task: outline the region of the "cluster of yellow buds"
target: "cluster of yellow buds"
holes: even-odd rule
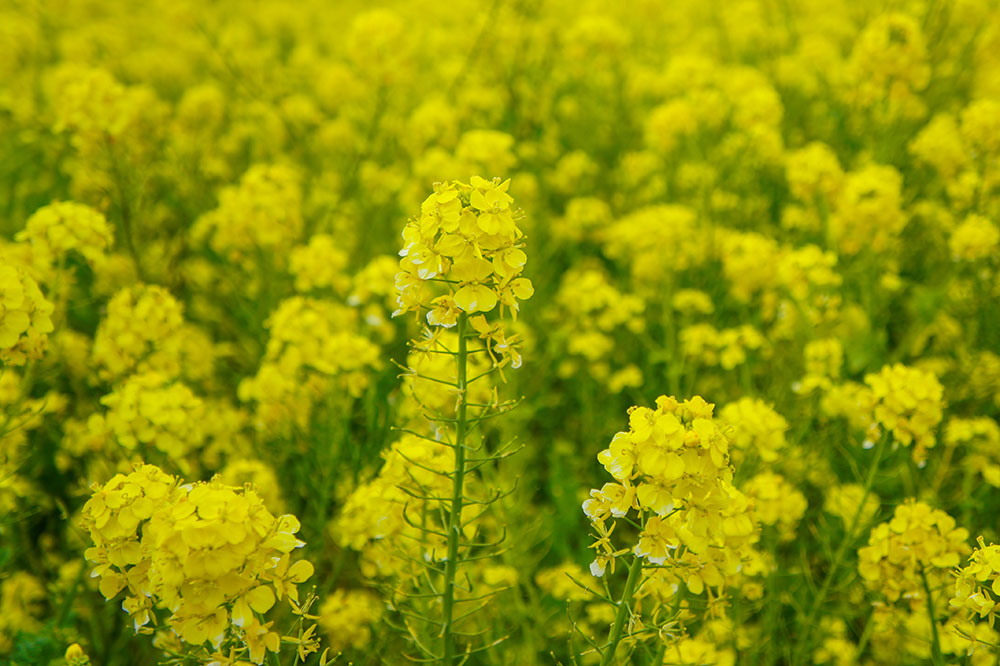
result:
[[[754,503],[755,514],[763,525],[776,526],[780,540],[788,541],[794,538],[796,527],[808,507],[808,502],[802,492],[780,475],[767,471],[756,475],[743,486],[742,490]]]
[[[91,663],[89,658],[79,644],[75,643],[68,647],[64,655],[66,666],[90,666]]]
[[[931,78],[931,68],[928,61],[927,42],[919,24],[913,17],[903,13],[888,13],[875,16],[857,38],[845,69],[850,84],[843,92],[846,101],[859,108],[883,115],[877,119],[886,122],[900,118],[918,118],[924,114],[926,108],[920,94],[927,86]]]
[[[978,615],[979,619],[986,618],[992,628],[995,619],[997,606],[1000,601],[1000,546],[992,544],[987,546],[981,535],[978,539],[978,547],[972,552],[967,565],[959,570],[956,578],[954,595],[950,603],[954,607],[965,609],[969,616]]]
[[[43,295],[37,283],[23,267],[12,265],[0,266],[0,364],[23,365],[27,360],[40,358],[47,344],[48,335],[54,328],[52,320],[53,306]]]
[[[854,516],[860,511],[858,520],[860,525],[868,525],[875,517],[882,503],[878,496],[870,492],[866,494],[863,486],[855,483],[833,485],[827,491],[823,506],[824,511],[840,519],[846,527],[850,525]],[[864,498],[864,507],[860,506]]]
[[[840,380],[844,356],[842,343],[836,338],[821,338],[807,343],[803,351],[805,374],[802,380],[792,386],[797,393],[808,394],[818,390],[825,391],[831,388],[835,382]]]
[[[745,552],[757,530],[747,498],[732,485],[733,471],[729,461],[729,441],[725,433],[726,427],[713,417],[714,406],[697,397],[681,402],[672,397],[662,396],[656,400],[656,409],[635,406],[629,410],[629,430],[615,434],[609,447],[598,455],[598,459],[615,480],[592,492],[582,506],[598,536],[596,559],[590,569],[596,575],[603,575],[606,567],[630,549],[619,550],[611,544],[611,534],[615,526],[608,527],[605,522],[638,514],[637,522],[643,525],[633,552],[655,566],[690,555],[684,574],[691,590],[698,594],[703,588],[702,581],[711,586],[723,584],[723,576],[738,572]],[[717,574],[706,579],[706,570]]]
[[[685,328],[680,333],[680,341],[684,354],[707,366],[713,367],[717,366],[727,370],[733,369],[746,362],[749,353],[767,350],[767,339],[753,326],[747,325],[719,330],[710,324],[696,324]]]
[[[944,442],[950,450],[961,445],[965,454],[962,460],[963,467],[982,476],[985,481],[995,487],[1000,487],[1000,424],[988,417],[970,418],[971,419],[955,418],[949,420],[945,429]]]
[[[224,188],[220,194],[218,208],[202,216],[191,229],[195,242],[205,243],[215,252],[228,260],[238,263],[256,259],[261,251],[278,260],[282,259],[301,234],[303,226],[300,177],[295,170],[287,166],[262,164],[250,168],[242,177],[239,185]]]
[[[806,205],[819,204],[829,207],[838,195],[843,184],[844,174],[835,152],[826,144],[816,140],[797,150],[789,151],[786,156],[786,176],[790,192],[794,197]]]
[[[307,422],[314,403],[334,385],[353,397],[359,396],[368,385],[373,370],[379,367],[379,347],[358,332],[358,314],[355,309],[330,301],[297,296],[282,301],[265,323],[270,333],[263,361],[256,375],[241,381],[238,392],[241,401],[257,403],[258,423],[270,427],[282,427],[294,423],[303,424]]]
[[[346,292],[351,285],[351,278],[345,271],[349,261],[347,253],[334,237],[328,234],[314,234],[309,240],[307,244],[294,247],[290,253],[289,269],[295,279],[295,288],[297,292],[304,293],[319,289],[330,289],[339,294]]]
[[[790,427],[787,420],[774,410],[772,406],[759,399],[744,397],[723,407],[719,413],[719,419],[733,427],[729,435],[732,452],[740,451],[746,454],[754,451],[763,462],[774,462],[787,446],[786,433]]]
[[[320,627],[328,637],[331,650],[337,651],[352,648],[361,648],[367,645],[371,639],[371,625],[380,619],[385,609],[385,604],[372,592],[365,590],[349,590],[340,588],[330,594],[320,608],[318,622]]]
[[[306,559],[291,563],[290,553],[305,544],[294,536],[300,527],[294,515],[272,516],[252,487],[234,488],[217,481],[184,484],[152,465],[137,465],[132,473],[116,475],[103,486],[94,484],[93,494],[82,510],[82,521],[95,545],[86,551],[86,558],[95,564],[94,576],[100,578],[100,592],[109,600],[126,590],[123,608],[130,614],[136,631],[146,632],[158,608],[169,614],[165,624],[176,637],[198,650],[210,643],[213,650],[236,651],[254,664],[262,664],[268,651],[278,652],[282,638],[263,617],[279,599],[298,601],[297,585],[311,577],[314,568]]]
[[[174,463],[181,463],[190,450],[198,447],[206,435],[203,428],[204,402],[185,385],[161,373],[153,371],[135,374],[116,386],[113,392],[101,398],[101,403],[109,409],[105,419],[106,426],[113,434],[118,444],[129,451],[140,449],[140,453],[148,456],[153,448]]]
[[[531,281],[521,276],[528,257],[522,248],[523,233],[516,223],[520,213],[511,207],[513,199],[507,192],[510,181],[486,180],[475,175],[468,184],[456,181],[435,185],[435,191],[421,204],[421,215],[410,220],[403,231],[404,244],[396,280],[399,307],[394,314],[426,311],[426,320],[432,326],[453,327],[461,314],[489,313],[499,305],[501,313],[508,307],[515,318],[521,301],[530,298],[534,292]],[[511,339],[480,315],[470,320],[481,336],[494,342],[503,359],[516,365],[517,357]]]
[[[699,231],[697,215],[693,209],[680,205],[656,205],[642,208],[627,215],[608,226],[602,234],[605,252],[612,258],[618,260],[630,270],[634,284],[645,290],[653,290],[656,286],[673,280],[674,273],[700,265],[705,262],[710,254],[710,248]]]
[[[553,314],[553,320],[561,337],[566,339],[565,346],[570,357],[560,366],[560,375],[567,376],[581,370],[598,380],[607,380],[612,374],[611,354],[616,350],[615,332],[625,329],[639,333],[644,327],[643,314],[646,306],[640,296],[622,293],[611,284],[603,270],[591,266],[568,270],[563,279],[556,297],[558,308]]]
[[[908,218],[902,208],[902,176],[894,167],[872,164],[848,175],[841,195],[838,199],[836,210],[830,221],[830,233],[844,255],[856,255],[866,248],[876,252],[884,252],[898,242],[898,235],[907,224]]]
[[[722,273],[726,280],[728,293],[736,300],[745,303],[776,284],[776,271],[781,253],[781,248],[775,239],[756,232],[722,230],[719,235],[718,257],[722,265]]]
[[[16,571],[6,577],[0,584],[0,652],[9,653],[18,634],[37,632],[41,627],[45,609],[45,603],[49,596],[45,586],[41,580],[25,571]]]
[[[30,243],[32,250],[32,259],[38,269],[46,272],[71,252],[77,252],[92,266],[102,261],[113,244],[113,231],[105,216],[97,210],[83,204],[68,201],[52,203],[39,209],[29,217],[23,230],[17,234],[16,240]]]
[[[942,419],[943,399],[943,387],[933,373],[899,364],[883,367],[880,372],[866,375],[865,382],[871,391],[872,409],[871,413],[873,421],[892,433],[893,439],[904,446],[914,445],[913,459],[921,465],[926,459],[926,450],[936,444],[935,429]]]
[[[106,69],[66,63],[54,70],[51,83],[56,112],[54,127],[55,131],[70,133],[73,144],[84,157],[92,157],[109,143],[119,146],[128,146],[133,149],[132,144],[148,142],[151,136],[164,125],[164,105],[158,101],[152,89],[143,85],[125,86]]]
[[[794,298],[799,301],[805,301],[812,291],[825,290],[828,298],[830,293],[841,286],[843,278],[837,270],[837,256],[835,252],[825,251],[816,245],[808,244],[800,247],[784,246],[778,261],[776,277],[778,283]]]
[[[933,509],[925,503],[911,500],[897,507],[890,521],[877,525],[871,532],[868,545],[858,549],[859,572],[867,587],[880,592],[892,603],[902,598],[917,599],[925,597],[925,587],[935,590],[940,588],[949,576],[949,570],[958,565],[962,556],[970,552],[967,544],[968,530],[956,526],[956,521],[945,512]]]
[[[957,261],[974,262],[982,260],[989,260],[995,256],[1000,242],[1000,229],[987,218],[976,214],[971,214],[953,230],[949,239],[949,247],[952,257]]]
[[[138,285],[121,289],[108,303],[106,313],[98,328],[91,357],[102,379],[108,381],[120,379],[133,372],[150,369],[163,370],[176,365],[181,332],[184,325],[182,305],[165,288],[154,285]]]

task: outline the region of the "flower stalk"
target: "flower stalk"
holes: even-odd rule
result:
[[[444,576],[443,596],[442,639],[443,646],[441,663],[445,666],[451,666],[455,658],[455,642],[453,634],[455,581],[459,562],[459,547],[462,533],[461,516],[464,501],[465,453],[465,440],[468,428],[467,417],[468,398],[467,389],[467,361],[468,357],[467,340],[468,315],[464,313],[458,317],[457,329],[458,337],[458,346],[455,358],[457,366],[457,389],[458,399],[456,419],[456,435],[454,445],[454,466],[452,478],[453,484],[447,531],[447,558]]]
[[[630,565],[625,587],[619,601],[614,623],[609,631],[608,640],[599,666],[608,666],[613,663],[617,648],[623,637],[627,618],[631,612],[631,603],[642,571],[642,558],[634,556]]]
[[[931,631],[931,646],[932,660],[935,666],[944,666],[944,660],[940,641],[936,616],[931,590],[924,567],[921,565],[920,575],[926,598],[926,606],[929,618]]]

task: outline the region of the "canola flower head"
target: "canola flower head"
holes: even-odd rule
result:
[[[363,648],[371,639],[371,626],[380,620],[385,610],[384,605],[374,593],[366,590],[351,590],[340,588],[328,595],[319,609],[318,625],[328,638],[330,649],[339,651],[351,648]]]
[[[77,643],[72,643],[67,649],[64,654],[64,658],[67,666],[89,666],[91,662],[82,647]]]
[[[805,374],[801,380],[792,386],[797,393],[809,394],[818,391],[828,391],[840,380],[844,359],[843,343],[838,338],[822,338],[808,342],[803,349],[803,360],[805,368]]]
[[[966,529],[957,526],[954,518],[942,511],[934,509],[926,503],[910,500],[897,507],[891,519],[872,528],[868,544],[858,550],[858,570],[867,587],[884,595],[888,601],[894,602],[903,597],[921,597],[924,593],[923,577],[927,578],[931,589],[938,589],[948,577],[949,573],[970,550],[966,542],[969,535]]]
[[[254,406],[257,426],[263,429],[285,430],[293,424],[304,425],[309,419],[315,405],[334,387],[351,399],[360,396],[369,384],[374,371],[381,366],[379,347],[359,330],[358,313],[355,309],[331,300],[302,296],[295,296],[281,301],[265,322],[269,335],[264,355],[256,374],[241,381],[237,393],[240,400]]]
[[[752,398],[741,398],[735,402],[725,405],[719,414],[719,418],[733,426],[730,440],[733,447],[747,451],[754,451],[765,462],[774,462],[787,445],[785,434],[789,428],[787,420],[775,411],[773,407],[761,400]]]
[[[1000,230],[996,224],[989,219],[981,215],[971,214],[953,230],[948,242],[948,246],[954,261],[973,262],[985,260],[995,257],[1000,246]]]
[[[853,518],[857,514],[862,500],[865,496],[864,488],[860,484],[852,483],[834,485],[829,489],[824,500],[823,510],[841,519],[845,527],[849,525]],[[859,516],[860,524],[869,524],[875,517],[881,505],[881,499],[876,495],[869,492]]]
[[[939,113],[916,135],[909,145],[909,150],[917,160],[933,167],[948,184],[953,184],[967,167],[970,161],[969,151],[961,134],[957,118],[952,113]]]
[[[628,268],[636,285],[641,285],[643,289],[651,289],[665,280],[670,281],[675,273],[701,265],[709,259],[711,249],[698,233],[698,216],[692,208],[683,205],[671,204],[642,207],[611,223],[599,236],[603,246],[608,255]]]
[[[0,650],[9,651],[11,646],[11,638],[22,632],[28,633],[37,631],[41,628],[44,612],[44,607],[48,594],[45,586],[39,578],[25,571],[15,571],[0,582]]]
[[[289,269],[295,279],[295,287],[297,292],[306,293],[318,289],[330,289],[337,293],[344,293],[350,287],[350,276],[345,272],[348,262],[348,255],[331,234],[314,234],[306,245],[298,246],[291,249]]]
[[[559,374],[567,375],[581,369],[600,381],[629,381],[621,375],[612,379],[611,362],[616,346],[616,334],[623,329],[636,334],[643,330],[645,303],[640,296],[620,292],[610,281],[603,271],[595,267],[585,266],[567,271],[561,283],[555,300],[558,309],[552,315],[554,329],[566,340],[565,348],[569,358],[564,361]]]
[[[92,350],[92,362],[98,367],[98,374],[104,381],[114,381],[138,370],[160,370],[174,375],[179,374],[180,346],[183,340],[184,319],[182,306],[168,290],[160,286],[141,284],[121,289],[110,300],[104,317],[98,327]]]
[[[411,219],[402,232],[404,244],[400,252],[400,269],[395,278],[398,306],[394,316],[409,312],[424,313],[428,326],[449,328],[455,326],[460,315],[475,315],[471,321],[481,336],[493,342],[492,349],[499,351],[503,360],[517,367],[520,357],[513,344],[514,336],[507,337],[501,324],[488,322],[485,316],[499,307],[501,318],[507,309],[515,319],[521,302],[531,297],[535,291],[530,280],[521,276],[528,257],[522,248],[524,235],[518,224],[521,213],[512,207],[513,199],[508,192],[510,181],[473,176],[468,184],[457,181],[436,184],[434,192],[422,202],[420,215]]]
[[[269,512],[252,486],[231,487],[218,480],[186,484],[151,465],[137,465],[132,473],[117,475],[103,485],[96,485],[82,512],[82,522],[94,543],[85,555],[95,566],[93,575],[100,578],[100,591],[109,600],[125,590],[124,608],[130,615],[137,632],[152,621],[157,608],[169,613],[165,625],[178,640],[193,646],[210,645],[217,651],[225,644],[239,647],[250,663],[262,664],[268,652],[280,650],[280,636],[263,617],[282,598],[298,601],[297,585],[311,577],[314,567],[306,560],[290,561],[291,552],[305,544],[296,537],[300,524],[293,515],[275,516]]]
[[[812,142],[802,148],[788,153],[786,160],[786,175],[792,195],[801,201],[810,205],[820,202],[828,205],[836,199],[843,184],[844,174],[836,155],[828,145],[820,142]]]
[[[726,575],[736,575],[758,531],[750,500],[732,484],[733,469],[729,461],[729,427],[714,417],[714,406],[698,396],[684,401],[663,395],[656,400],[656,408],[633,406],[629,411],[629,430],[617,433],[597,458],[614,480],[592,491],[582,507],[598,537],[592,573],[602,575],[618,556],[630,550],[650,564],[661,566],[676,559],[678,571],[694,594],[723,584]],[[640,517],[643,526],[632,548],[615,549],[611,537],[617,518]]]
[[[688,326],[682,329],[679,336],[681,347],[686,355],[709,367],[720,367],[727,370],[731,370],[747,362],[749,356],[754,353],[766,353],[768,349],[768,342],[758,329],[750,325],[744,325],[734,328],[718,329],[709,323],[700,323]]]
[[[219,193],[219,207],[202,216],[195,224],[191,233],[196,242],[207,244],[212,250],[231,261],[244,264],[255,259],[257,251],[271,252],[280,260],[298,239],[303,229],[301,177],[296,169],[282,164],[259,164],[250,168],[242,177],[238,185],[226,187]]]
[[[29,217],[23,230],[16,235],[18,242],[28,242],[32,246],[33,257],[42,270],[48,271],[58,262],[66,258],[69,253],[76,252],[92,266],[101,262],[113,246],[114,238],[112,227],[102,213],[86,205],[70,201],[52,203],[39,209]]]
[[[46,348],[49,334],[54,330],[52,318],[54,307],[44,296],[36,281],[20,266],[7,264],[0,267],[0,362],[4,365],[22,365],[28,360],[40,359]]]
[[[754,503],[754,510],[756,518],[764,525],[775,526],[782,541],[792,540],[795,536],[795,529],[808,508],[808,503],[802,492],[780,475],[772,472],[762,472],[749,480],[741,489]]]
[[[858,36],[847,64],[846,73],[852,85],[844,93],[848,101],[865,109],[880,111],[886,121],[897,118],[919,118],[925,114],[925,107],[920,95],[930,81],[931,71],[928,61],[927,45],[919,23],[913,17],[903,13],[887,13],[874,17]],[[875,108],[884,103],[884,108]]]
[[[204,402],[186,385],[158,372],[152,371],[133,375],[115,387],[113,392],[102,397],[101,402],[108,409],[104,421],[98,428],[110,430],[121,447],[129,451],[139,450],[147,456],[155,452],[169,460],[183,460],[192,449],[198,448],[206,436],[202,423],[206,414]]]
[[[962,466],[970,472],[981,476],[987,483],[994,487],[1000,487],[1000,424],[988,417],[968,418],[952,418],[946,423],[943,441],[949,449],[956,448],[963,453]]]
[[[843,255],[854,256],[867,249],[877,253],[890,250],[898,243],[899,235],[910,221],[903,209],[902,190],[902,176],[894,166],[870,164],[846,174],[844,185],[835,203],[834,212],[830,220],[830,235]]]
[[[866,375],[865,382],[870,391],[872,421],[890,433],[895,441],[904,446],[913,445],[913,458],[919,464],[926,460],[927,450],[936,444],[936,428],[942,419],[943,401],[943,387],[933,373],[899,364],[883,367],[881,371]]]
[[[954,593],[950,601],[951,606],[962,610],[967,618],[977,621],[984,620],[993,628],[1000,599],[1000,546],[992,544],[987,546],[981,535],[977,540],[977,546],[972,552],[966,565],[957,570],[954,586]]]
[[[980,158],[997,157],[1000,153],[1000,121],[997,116],[1000,112],[1000,99],[992,98],[986,98],[973,101],[960,113],[961,133],[968,146],[972,147],[973,155]]]

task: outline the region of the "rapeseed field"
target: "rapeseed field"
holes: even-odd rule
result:
[[[431,664],[441,666],[822,666],[998,665],[1000,647],[1000,185],[1000,3],[995,0],[856,0],[357,2],[353,0],[3,0],[0,4],[0,662],[20,666],[278,666]]]

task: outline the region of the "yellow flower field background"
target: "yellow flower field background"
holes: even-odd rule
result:
[[[0,6],[0,662],[26,666],[211,666],[369,664],[641,666],[996,665],[1000,659],[1000,522],[1000,4],[994,0],[859,0],[356,2],[8,0]]]

